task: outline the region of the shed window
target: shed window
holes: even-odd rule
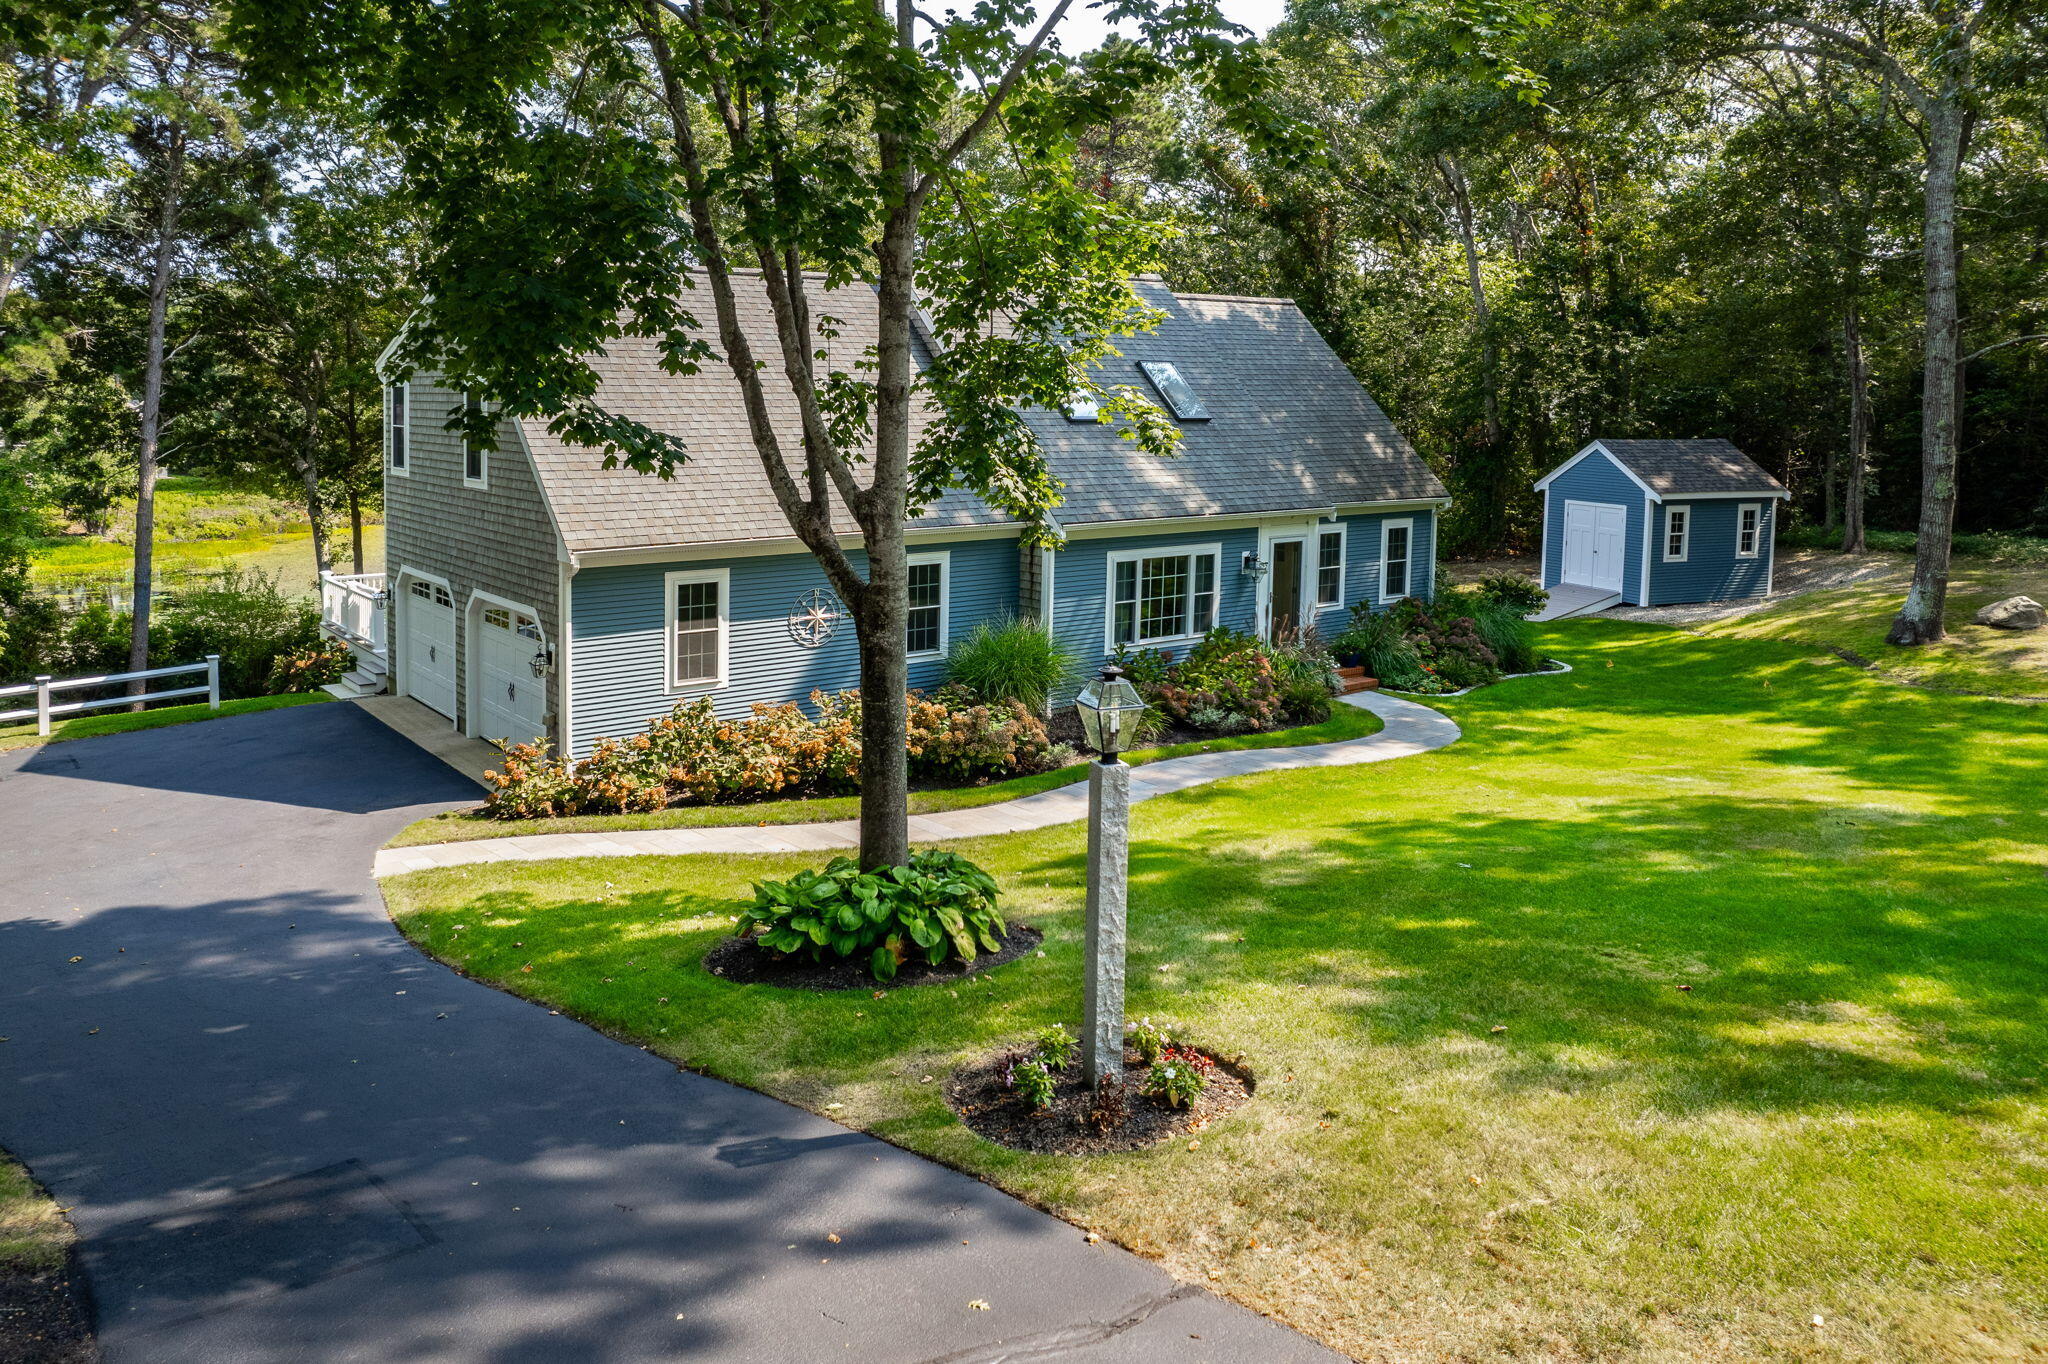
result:
[[[1210,414],[1191,386],[1174,364],[1166,362],[1141,362],[1140,366],[1176,417],[1183,420],[1208,420]]]
[[[464,468],[463,477],[465,485],[479,488],[487,486],[487,450],[481,445],[477,444],[465,429],[463,438],[464,458]],[[473,394],[464,394],[464,412],[466,420],[483,411],[484,404],[481,397]]]
[[[1206,547],[1195,551],[1166,554],[1131,553],[1111,556],[1111,645],[1144,644],[1204,634],[1215,625],[1217,598],[1216,586],[1219,548]]]
[[[1321,532],[1318,542],[1316,589],[1316,603],[1319,607],[1336,606],[1342,603],[1346,535],[1343,528]]]
[[[669,681],[670,687],[721,686],[725,683],[728,575],[725,569],[671,573],[666,576],[669,604]]]
[[[943,555],[909,559],[907,567],[907,651],[913,655],[937,653],[946,646],[947,557]]]
[[[407,402],[408,390],[406,384],[397,384],[387,388],[387,454],[389,466],[394,472],[408,473],[407,426]]]
[[[1686,506],[1671,506],[1666,509],[1665,541],[1663,557],[1665,561],[1685,561],[1688,557],[1689,549],[1690,509]]]
[[[1742,504],[1738,509],[1738,536],[1737,557],[1752,558],[1757,557],[1759,550],[1761,519],[1761,504]]]
[[[1392,601],[1407,597],[1411,590],[1411,570],[1412,521],[1407,520],[1383,522],[1382,565],[1382,601]]]

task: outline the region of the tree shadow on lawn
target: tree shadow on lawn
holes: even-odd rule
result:
[[[1863,812],[1882,842],[1801,846],[1848,811],[1800,802],[1715,797],[1604,806],[1595,849],[1586,824],[1520,816],[1380,817],[1300,847],[1230,850],[1229,821],[1170,847],[1142,842],[1133,849],[1132,944],[1147,959],[1174,962],[1176,1000],[1153,999],[1147,972],[1134,968],[1132,1010],[1189,1008],[1257,981],[1300,988],[1296,1034],[1412,1047],[1462,1038],[1512,1055],[1491,1077],[1499,1088],[1575,1090],[1628,1081],[1666,1109],[1908,1106],[1985,1115],[2007,1095],[2033,1094],[2048,1057],[2038,1002],[2048,981],[2039,910],[2027,907],[2038,872],[2006,866],[2001,830],[1881,810]]]

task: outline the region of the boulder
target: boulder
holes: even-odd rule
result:
[[[2048,615],[2040,603],[2027,596],[2015,596],[1983,607],[1974,616],[1974,623],[1995,628],[2020,631],[2040,629],[2048,620]]]

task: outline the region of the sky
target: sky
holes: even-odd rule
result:
[[[1096,10],[1086,7],[1078,1],[1063,20],[1058,31],[1062,48],[1072,54],[1097,48],[1111,30]],[[1261,36],[1284,17],[1286,0],[1222,0],[1221,7],[1226,17]]]

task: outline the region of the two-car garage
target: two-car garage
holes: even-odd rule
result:
[[[546,734],[549,658],[544,631],[535,612],[474,592],[465,610],[460,610],[448,584],[408,571],[397,599],[400,618],[396,623],[400,691],[454,722],[462,717],[469,735],[499,742],[525,742]],[[459,708],[465,663],[471,681],[466,707]],[[458,632],[466,619],[469,648],[465,656],[458,648]]]

